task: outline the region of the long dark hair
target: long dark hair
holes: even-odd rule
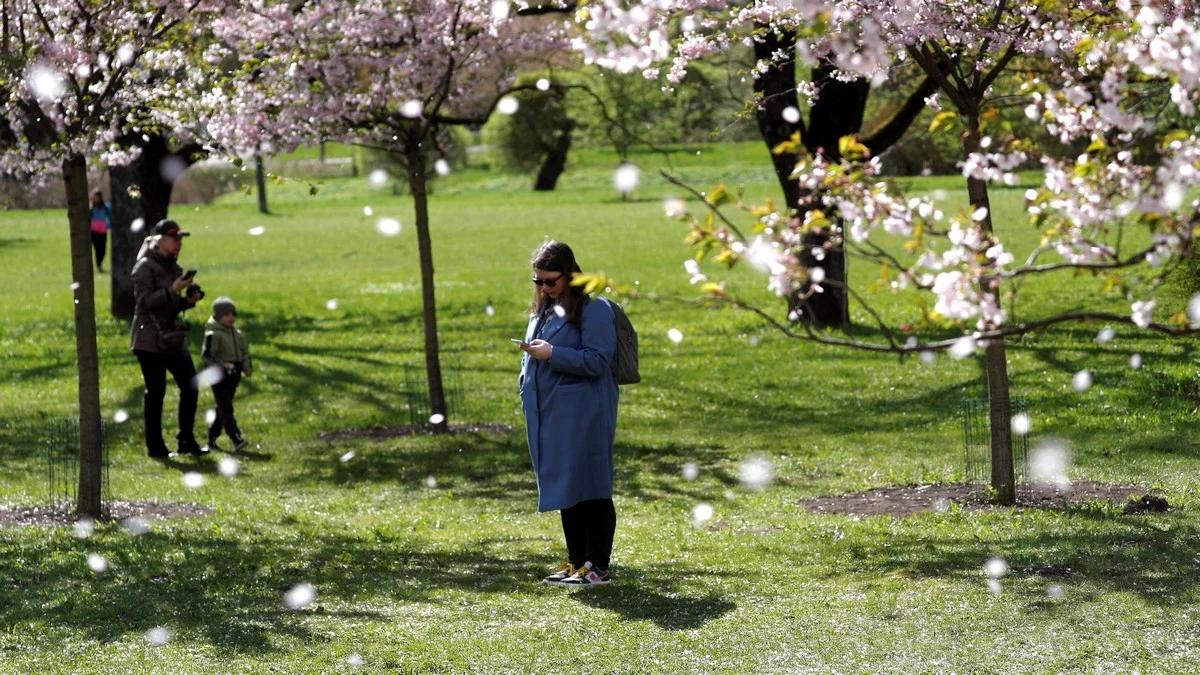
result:
[[[564,243],[552,240],[546,242],[534,252],[531,263],[533,269],[564,274],[568,292],[561,298],[566,320],[578,324],[580,311],[588,298],[582,286],[570,285],[574,275],[582,272],[570,247]],[[538,314],[547,309],[546,305],[547,299],[540,284],[533,289],[531,313]]]

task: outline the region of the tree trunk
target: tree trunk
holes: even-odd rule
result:
[[[991,446],[991,484],[997,503],[1004,505],[1015,504],[1016,496],[1012,449],[1010,388],[1004,339],[989,340],[986,350],[985,365],[989,402],[989,419]],[[992,216],[987,185],[985,181],[975,178],[967,178],[968,198],[973,211],[980,208],[986,209],[986,215],[979,223],[989,233],[993,232]],[[964,135],[964,158],[979,150],[980,136],[978,116],[968,114],[966,118],[967,131]],[[995,292],[988,289],[981,289],[981,292]]]
[[[63,178],[68,207],[72,279],[74,288],[74,313],[78,382],[79,422],[79,479],[76,509],[79,516],[101,517],[101,490],[102,450],[98,352],[94,292],[94,278],[90,237],[90,207],[85,158],[75,153],[63,161]]]
[[[176,161],[175,169],[195,163],[200,147],[193,144],[174,152],[169,149],[167,139],[159,135],[151,135],[148,140],[137,137],[137,145],[143,149],[138,159],[129,165],[110,167],[110,196],[112,207],[112,226],[110,237],[112,243],[110,268],[112,288],[111,312],[114,317],[126,320],[133,319],[134,297],[130,275],[142,242],[156,223],[167,216],[177,170],[163,171],[165,161]],[[138,218],[142,218],[143,226],[138,232],[131,231],[131,224]]]
[[[429,225],[427,181],[425,152],[416,140],[405,152],[409,185],[414,201],[415,215],[421,274],[426,367],[430,408],[433,415],[441,415],[441,420],[431,426],[435,432],[444,433],[449,431],[449,427],[441,367],[436,312],[433,258]]]
[[[794,59],[779,63],[770,56],[778,51],[794,53],[796,36],[792,31],[777,33],[766,28],[762,38],[753,45],[758,62],[770,63],[770,67],[754,81],[754,90],[760,102],[756,115],[762,138],[770,151],[800,131],[803,143],[810,152],[823,152],[829,159],[836,159],[840,136],[860,131],[869,87],[862,79],[843,84],[832,77],[832,67],[814,69],[813,78],[820,88],[820,96],[810,112],[810,123],[807,131],[800,122],[787,122],[783,113],[789,107],[799,111]],[[801,260],[806,267],[822,267],[826,273],[822,291],[802,300],[794,296],[788,302],[798,319],[817,326],[845,326],[849,324],[847,282],[845,256],[841,246],[830,247],[819,261],[810,254],[814,248],[823,248],[830,237],[828,232],[813,232],[805,235]],[[801,202],[804,197],[797,182],[790,177],[799,157],[794,153],[772,154],[771,159],[789,211],[801,216]]]
[[[561,129],[554,145],[547,154],[536,178],[534,191],[553,191],[560,176],[564,172],[569,150],[572,142],[572,132],[574,125],[573,121],[568,120],[568,124],[565,128]]]
[[[265,214],[269,213],[267,201],[266,179],[264,163],[261,154],[256,152],[255,157],[256,180],[258,203],[258,209],[260,213]]]

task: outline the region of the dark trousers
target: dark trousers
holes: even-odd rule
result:
[[[107,233],[91,232],[91,239],[95,254],[96,264],[98,269],[102,269],[103,262],[106,253]]]
[[[605,570],[609,567],[616,525],[616,516],[614,502],[609,498],[583,501],[560,511],[568,552],[569,563],[577,567],[581,566],[586,562],[590,561],[595,569]]]
[[[144,393],[144,420],[145,440],[148,451],[165,448],[162,438],[162,411],[166,388],[166,373],[170,372],[180,392],[178,415],[179,432],[176,437],[180,443],[195,443],[194,432],[194,423],[198,394],[194,381],[196,372],[189,352],[183,350],[169,353],[156,353],[139,350],[135,352],[141,368],[145,386]]]
[[[236,420],[233,405],[235,394],[241,379],[241,373],[237,370],[228,374],[219,382],[211,386],[216,405],[216,415],[212,423],[208,428],[208,440],[210,444],[215,443],[223,430],[236,443],[241,440],[241,433]]]

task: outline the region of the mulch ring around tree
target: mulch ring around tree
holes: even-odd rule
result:
[[[966,484],[933,484],[928,485],[885,487],[849,494],[817,497],[800,500],[801,504],[811,512],[865,516],[886,515],[901,517],[948,510],[952,503],[972,512],[1001,508],[989,502],[987,492],[979,486]],[[1065,488],[1059,488],[1053,485],[1031,485],[1018,487],[1016,508],[1062,509],[1088,502],[1105,502],[1125,506],[1125,513],[1158,512],[1167,510],[1169,506],[1164,498],[1148,494],[1145,488],[1134,485],[1107,484],[1088,481],[1075,481]]]
[[[213,509],[193,503],[181,503],[146,501],[110,501],[105,503],[108,519],[116,521],[121,521],[133,517],[148,521],[170,518],[191,517],[203,517],[211,514]],[[0,505],[0,527],[24,525],[71,525],[78,520],[73,508],[69,505],[21,507]]]
[[[434,433],[432,425],[418,425],[382,426],[319,432],[318,437],[323,440],[334,441],[360,438],[375,439],[386,439],[419,435],[430,435]],[[513,426],[500,423],[474,423],[461,425],[449,425],[450,434],[467,433],[483,433],[506,434],[513,431]]]

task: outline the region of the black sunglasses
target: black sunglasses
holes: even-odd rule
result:
[[[558,276],[552,279],[544,279],[536,277],[531,277],[531,282],[536,286],[552,286],[556,284],[564,275],[560,273]]]

